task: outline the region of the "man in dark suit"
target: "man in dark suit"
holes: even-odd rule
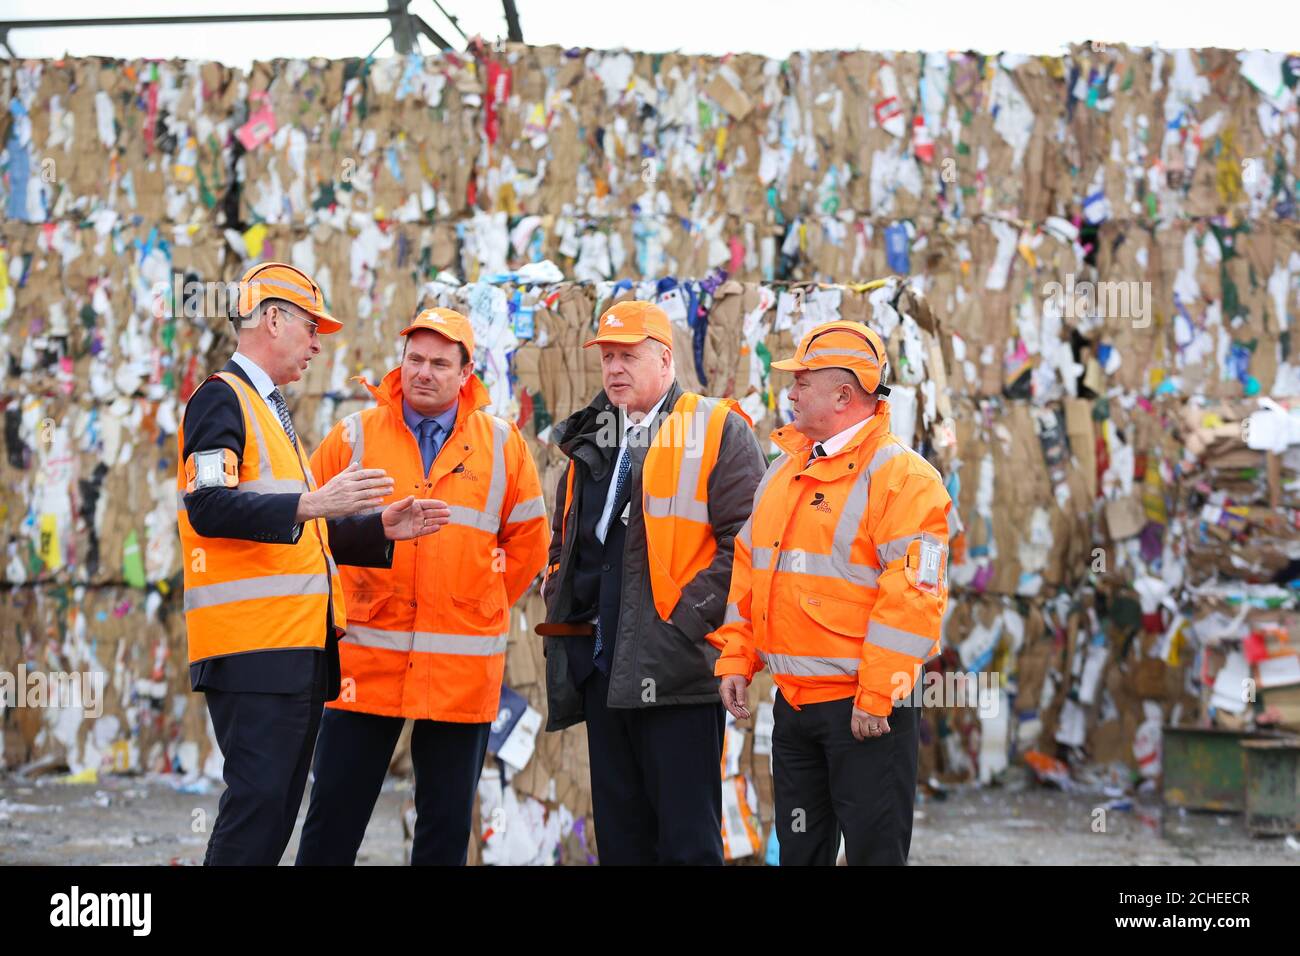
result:
[[[379,509],[394,484],[382,470],[350,468],[319,488],[311,477],[279,385],[297,380],[320,348],[317,335],[337,331],[342,325],[325,312],[321,291],[309,277],[288,265],[267,262],[247,272],[241,283],[238,349],[222,372],[209,378],[191,396],[183,416],[178,482],[181,491],[178,518],[186,560],[186,609],[192,690],[204,693],[223,758],[226,784],[205,858],[207,864],[277,864],[288,843],[301,801],[324,702],[338,696],[341,593],[334,561],[365,567],[389,567],[393,541],[431,533],[450,518],[443,502],[408,498]]]
[[[748,418],[731,402],[685,393],[675,380],[670,322],[663,310],[648,302],[625,301],[608,309],[590,346],[600,345],[603,390],[584,408],[556,426],[554,440],[572,462],[557,491],[547,577],[544,586],[548,731],[586,721],[596,841],[601,864],[722,864],[721,811],[721,756],[725,721],[712,671],[719,650],[706,638],[723,620],[735,538],[747,519],[765,462]]]

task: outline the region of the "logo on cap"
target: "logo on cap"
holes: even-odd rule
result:
[[[605,322],[605,327],[624,327],[622,322],[616,315],[607,315]]]

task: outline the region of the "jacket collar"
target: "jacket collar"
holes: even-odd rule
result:
[[[848,471],[847,463],[857,457],[858,449],[869,443],[873,444],[889,432],[890,408],[888,400],[880,399],[872,419],[867,421],[843,448],[814,462],[812,466],[826,472],[825,477],[832,477],[842,471]],[[774,430],[770,435],[771,440],[793,459],[800,463],[805,462],[812,451],[813,441],[790,424]]]
[[[251,386],[253,385],[251,379],[245,369],[238,363],[232,357],[221,370],[225,372],[232,373]]]
[[[389,371],[378,385],[372,385],[363,376],[358,376],[353,379],[365,386],[380,406],[386,408],[405,429],[405,420],[402,407],[401,367],[398,366]],[[476,375],[471,375],[459,393],[457,414],[453,433],[460,429],[468,416],[491,403],[490,395]]]
[[[617,452],[618,442],[612,447],[598,441],[597,437],[603,427],[607,427],[607,416],[618,411],[602,389],[589,404],[555,426],[552,439],[567,457],[583,460],[598,479],[603,476],[605,467],[612,464]],[[673,409],[684,392],[675,379],[670,385],[651,429],[656,432],[661,422]]]

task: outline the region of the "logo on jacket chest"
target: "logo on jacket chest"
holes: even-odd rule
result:
[[[812,508],[820,512],[828,514],[832,513],[832,509],[826,499],[824,493],[820,492],[816,492],[809,503]]]
[[[460,479],[477,482],[478,478],[475,472],[466,467],[465,463],[461,462],[452,469],[450,473]]]

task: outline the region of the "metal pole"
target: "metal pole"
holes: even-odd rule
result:
[[[0,32],[22,29],[42,29],[93,26],[184,25],[243,22],[330,21],[365,20],[392,20],[391,15],[384,11],[361,12],[291,13],[259,14],[227,14],[203,15],[53,19],[45,20],[0,20]]]
[[[507,24],[508,35],[508,39],[513,42],[522,42],[523,38],[521,26],[515,0],[503,0],[504,12]]]
[[[407,10],[409,0],[388,0],[387,4],[392,37],[397,54],[405,56],[413,52],[416,46],[415,37]]]

